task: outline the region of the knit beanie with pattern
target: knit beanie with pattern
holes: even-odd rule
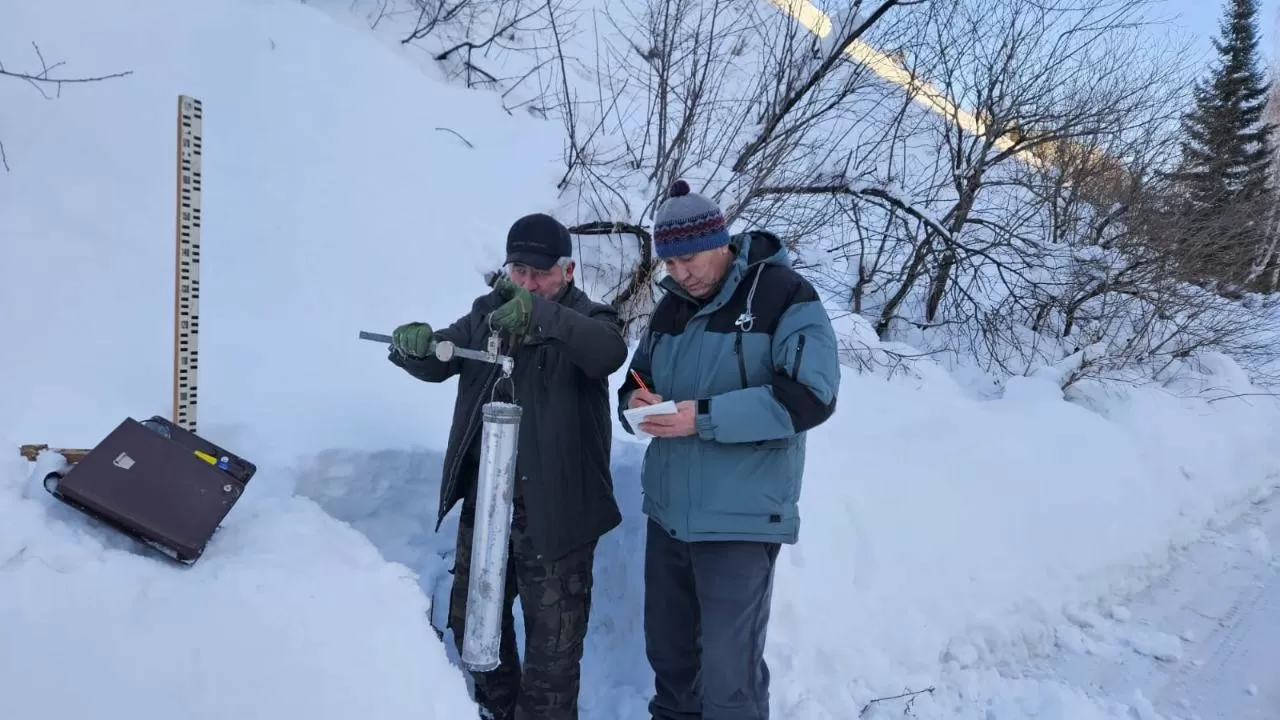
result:
[[[655,214],[653,240],[655,252],[662,260],[712,249],[727,245],[730,239],[721,210],[714,202],[699,194],[691,193],[688,183],[678,179],[672,186],[669,196],[660,206]]]

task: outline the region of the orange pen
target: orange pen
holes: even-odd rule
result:
[[[631,374],[638,384],[640,388],[647,392],[651,392],[639,375],[634,369],[631,369]]]

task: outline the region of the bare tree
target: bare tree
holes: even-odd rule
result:
[[[558,186],[578,208],[578,255],[628,322],[642,321],[652,306],[658,272],[647,222],[676,177],[719,201],[731,223],[763,225],[785,237],[800,269],[851,312],[870,318],[872,335],[858,336],[844,354],[860,367],[902,368],[911,358],[869,345],[868,338],[912,340],[926,355],[961,354],[1005,375],[1045,364],[1060,370],[1064,387],[1091,375],[1152,374],[1212,347],[1242,358],[1267,356],[1267,344],[1251,332],[1267,305],[1263,300],[1185,281],[1214,258],[1178,256],[1169,239],[1188,232],[1165,213],[1171,190],[1159,180],[1173,155],[1176,112],[1188,82],[1178,51],[1150,41],[1144,12],[1158,0],[979,0],[854,2],[821,38],[774,6],[730,0],[649,0],[644,4],[614,4],[589,15],[550,0],[414,0],[418,21],[404,42],[427,43],[433,56],[469,84],[493,86],[538,116],[558,119],[564,126],[564,170]],[[586,63],[568,50],[589,26],[599,47]]]
[[[123,71],[97,76],[75,77],[62,77],[53,73],[65,63],[59,61],[51,65],[47,63],[38,45],[33,41],[32,48],[40,66],[39,70],[20,71],[7,69],[0,61],[0,77],[23,81],[29,84],[46,99],[60,98],[63,84],[77,84],[95,82],[128,76],[133,71]],[[2,140],[0,140],[0,165],[7,173],[10,169]]]
[[[1025,229],[1036,217],[1025,209],[1023,193],[1010,189],[1007,168],[1022,163],[1041,164],[1050,147],[1128,132],[1135,116],[1166,101],[1176,67],[1142,52],[1143,38],[1136,30],[1145,0],[1049,0],[1032,4],[1011,0],[960,0],[930,7],[924,20],[930,40],[927,51],[910,61],[913,76],[923,79],[920,93],[929,95],[948,121],[934,125],[940,172],[923,180],[913,193],[936,206],[941,228],[927,227],[899,285],[882,308],[878,329],[883,333],[920,282],[925,284],[921,312],[925,323],[934,323],[950,290],[953,299],[971,305],[966,288],[995,264],[1000,268],[998,283],[1010,278],[1023,279],[1036,268],[1044,254],[1038,235]],[[957,286],[957,272],[980,269]]]
[[[885,131],[913,158],[893,165],[898,153],[882,156],[858,178],[835,177],[827,184],[786,190],[837,197],[848,220],[845,233],[826,233],[810,274],[837,293],[843,283],[850,310],[872,316],[877,335],[978,360],[986,369],[1005,374],[1071,357],[1076,364],[1064,383],[1095,373],[1151,372],[1206,348],[1228,350],[1238,356],[1264,358],[1266,345],[1252,330],[1260,327],[1259,302],[1237,304],[1179,280],[1180,261],[1161,240],[1174,232],[1163,209],[1168,189],[1155,181],[1174,155],[1179,101],[1186,85],[1181,53],[1149,42],[1142,14],[1147,0],[1024,3],[1013,0],[965,1],[915,8],[902,19],[920,28],[929,41],[901,60],[908,93],[931,111],[927,122],[899,120]]]
[[[1274,303],[1262,297],[1240,297],[1185,281],[1189,259],[1175,240],[1187,232],[1181,217],[1169,208],[1173,185],[1163,171],[1176,162],[1179,141],[1177,84],[1167,83],[1157,102],[1130,108],[1125,125],[1116,132],[1049,145],[1038,152],[1039,163],[1016,164],[1008,176],[1041,211],[1029,232],[1041,239],[1043,272],[1032,277],[1032,282],[1013,287],[984,319],[985,326],[999,325],[1006,335],[998,345],[1003,356],[990,358],[1004,372],[1018,371],[1007,360],[1017,359],[1023,369],[1039,362],[1053,366],[1064,389],[1083,378],[1156,378],[1205,351],[1226,352],[1259,377],[1276,353],[1268,317]]]
[[[548,117],[546,102],[557,90],[569,59],[563,54],[567,39],[576,34],[577,9],[564,0],[378,0],[384,4],[392,2],[407,3],[409,7],[392,10],[379,6],[377,23],[386,17],[413,14],[412,22],[400,40],[401,44],[423,48],[451,79],[460,80],[467,87],[499,92],[509,112],[523,108],[541,117]]]
[[[1096,0],[1034,3],[968,0],[920,8],[909,15],[930,41],[902,61],[911,95],[933,111],[930,123],[910,123],[915,159],[897,168],[877,167],[875,178],[811,189],[842,198],[855,227],[845,237],[829,237],[825,251],[834,285],[843,271],[851,309],[874,316],[880,338],[892,338],[896,328],[926,331],[947,343],[953,352],[981,359],[989,368],[1011,373],[1074,351],[1083,320],[1104,298],[1113,308],[1127,286],[1162,287],[1170,269],[1167,256],[1125,255],[1133,213],[1152,204],[1125,201],[1169,155],[1182,70],[1177,52],[1164,53],[1141,35],[1144,0]],[[1086,282],[1098,277],[1097,246],[1110,243],[1115,276],[1110,282]],[[1143,298],[1146,308],[1175,305],[1175,298]]]
[[[605,11],[612,32],[600,51],[604,65],[598,73],[603,92],[595,104],[579,103],[575,161],[565,179],[580,191],[585,213],[609,224],[621,218],[633,225],[643,225],[676,178],[683,178],[724,206],[727,220],[769,225],[801,249],[801,238],[849,219],[830,194],[812,190],[863,173],[862,167],[876,167],[900,137],[893,131],[910,99],[892,89],[849,50],[875,35],[877,45],[901,49],[910,45],[907,28],[895,24],[891,9],[913,3],[893,0],[872,3],[854,2],[824,41],[774,7],[731,0],[652,0],[635,11],[621,3]],[[651,250],[639,235],[621,258],[630,278],[612,300],[631,320],[644,314],[645,298],[651,296],[655,266]]]

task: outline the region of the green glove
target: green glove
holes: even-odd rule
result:
[[[506,301],[513,299],[519,293],[528,293],[524,289],[514,282],[508,275],[503,274],[498,276],[493,285],[494,289],[500,298]]]
[[[434,337],[433,330],[429,324],[418,322],[414,322],[399,326],[392,332],[392,348],[404,355],[416,358],[422,358],[431,354]]]
[[[513,282],[508,278],[504,276],[497,280],[494,287],[500,297],[508,301],[492,312],[489,319],[490,324],[494,327],[504,329],[514,336],[526,334],[531,317],[533,301],[531,293]]]

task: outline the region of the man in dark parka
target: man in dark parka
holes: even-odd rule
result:
[[[616,310],[590,299],[573,281],[572,243],[566,227],[548,215],[534,214],[515,221],[507,236],[505,274],[498,277],[491,292],[476,299],[469,313],[442,330],[417,321],[395,329],[389,360],[423,382],[441,382],[458,375],[458,390],[442,475],[437,526],[458,501],[462,502],[448,624],[460,649],[463,639],[480,449],[481,406],[490,399],[501,370],[497,365],[457,358],[442,363],[431,352],[434,342],[448,340],[460,348],[484,350],[492,327],[503,336],[502,352],[514,356],[513,384],[498,383],[495,399],[510,401],[509,386],[522,409],[500,667],[491,672],[474,674],[476,699],[484,717],[500,720],[572,720],[577,718],[581,660],[590,611],[595,548],[598,538],[621,523],[610,470],[611,429],[608,378],[624,364],[628,351]],[[525,667],[520,668],[511,609],[517,594],[522,602],[526,636]]]

